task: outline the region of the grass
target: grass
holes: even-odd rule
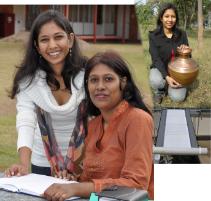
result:
[[[8,165],[13,163],[17,161],[17,154],[16,147],[17,135],[15,129],[15,101],[8,98],[7,95],[7,91],[11,85],[14,72],[15,68],[14,68],[20,61],[22,57],[23,53],[23,47],[22,43],[0,42],[0,140],[0,171],[3,171]]]
[[[17,161],[17,157],[16,144],[17,138],[14,127],[15,123],[15,115],[12,115],[8,116],[1,116],[0,119],[0,135],[1,139],[0,146],[0,162],[1,160],[0,166],[0,170],[4,170],[8,165],[16,162]]]
[[[194,108],[211,108],[211,78],[210,80],[211,74],[211,53],[210,55],[211,49],[211,31],[206,31],[204,35],[204,42],[203,49],[199,51],[197,47],[197,32],[193,30],[192,31],[188,31],[188,34],[189,44],[193,51],[192,52],[192,57],[197,63],[199,67],[199,74],[196,81],[190,86],[189,87],[188,95],[185,101],[181,103],[176,103],[170,100],[168,96],[164,98],[164,99],[161,105],[155,105],[158,107],[176,107],[185,108],[189,107]],[[151,58],[149,54],[148,35],[148,31],[141,31],[143,48],[143,55],[144,53],[143,59],[144,57],[149,70],[149,67],[151,63]]]
[[[16,64],[17,66],[23,57],[24,51],[24,45],[20,42],[6,42],[0,41],[0,140],[0,171],[4,171],[6,167],[18,161],[16,146],[17,136],[15,126],[15,118],[16,114],[15,105],[15,101],[8,98],[6,90],[11,86]],[[152,105],[150,97],[150,89],[148,83],[148,79],[146,65],[144,62],[145,61],[143,57],[142,48],[139,44],[124,44],[126,45],[118,44],[106,44],[89,44],[87,49],[85,49],[83,53],[89,57],[93,55],[97,52],[111,49],[117,51],[123,57],[127,60],[138,84],[138,85],[143,92],[144,96],[147,102]]]

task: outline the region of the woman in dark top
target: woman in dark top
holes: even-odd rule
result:
[[[176,8],[172,3],[164,4],[159,13],[157,21],[157,28],[149,33],[149,50],[152,59],[152,63],[150,73],[150,82],[151,86],[154,90],[155,94],[155,100],[157,103],[161,103],[162,99],[165,94],[166,86],[168,86],[168,94],[172,100],[177,102],[184,101],[186,95],[187,89],[177,82],[171,77],[169,75],[167,71],[167,67],[169,62],[174,59],[176,52],[176,48],[184,49],[188,48],[188,41],[186,33],[178,28],[177,27],[179,22],[178,13]]]

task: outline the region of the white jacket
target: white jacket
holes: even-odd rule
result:
[[[31,160],[32,164],[39,166],[48,167],[50,166],[45,154],[42,141],[39,127],[37,122],[36,111],[36,105],[46,111],[50,113],[52,120],[52,124],[57,141],[61,149],[63,156],[67,155],[66,154],[69,142],[75,123],[76,115],[78,106],[81,101],[84,97],[84,93],[83,82],[84,72],[82,71],[78,74],[74,80],[74,82],[77,87],[78,88],[74,87],[72,80],[71,83],[71,87],[72,93],[70,98],[68,102],[61,106],[58,105],[52,93],[50,88],[47,84],[45,77],[46,77],[46,73],[43,71],[38,71],[35,78],[28,88],[26,87],[28,83],[27,79],[20,84],[20,91],[17,95],[17,106],[16,126],[18,134],[17,148],[25,146],[32,150],[32,158]]]

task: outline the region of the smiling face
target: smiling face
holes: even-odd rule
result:
[[[55,22],[51,21],[42,26],[39,33],[38,38],[38,40],[37,49],[39,53],[49,64],[52,68],[53,70],[56,74],[60,74],[64,65],[66,56],[69,53],[69,49],[72,47],[74,38],[74,34],[72,32],[69,36],[61,27],[59,27]]]
[[[167,29],[172,29],[176,23],[176,19],[177,21],[175,11],[172,9],[167,9],[164,13],[160,20],[161,20],[162,23],[164,28]]]
[[[102,112],[102,111],[111,112],[122,100],[122,91],[120,88],[124,87],[124,83],[121,83],[125,81],[120,80],[120,77],[110,68],[107,65],[103,64],[99,64],[94,67],[93,68],[90,73],[88,79],[88,89],[90,97],[94,105]],[[121,85],[122,87],[119,86]]]

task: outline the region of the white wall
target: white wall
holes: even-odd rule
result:
[[[23,5],[15,5],[13,6],[15,17],[15,34],[21,31],[24,31],[25,29],[25,6]]]

